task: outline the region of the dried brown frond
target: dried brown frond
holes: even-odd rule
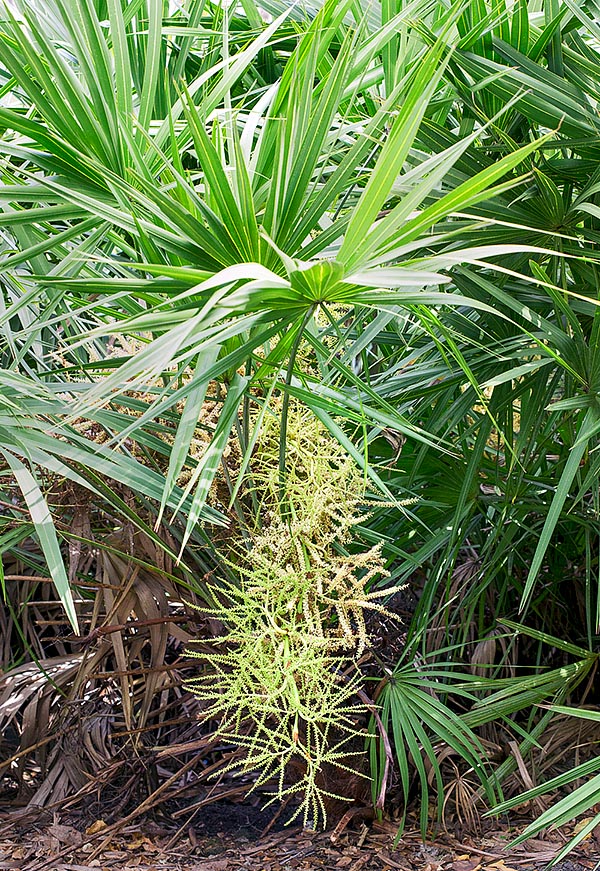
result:
[[[165,782],[174,778],[164,797],[182,788],[191,789],[198,776],[185,775],[191,756],[197,761],[198,747],[178,757],[159,761],[160,748],[199,740],[197,720],[202,705],[181,687],[191,665],[182,651],[201,621],[207,636],[213,634],[211,624],[183,603],[198,598],[166,549],[128,523],[115,524],[110,508],[78,486],[49,479],[46,488],[61,533],[69,541],[66,557],[82,634],[73,636],[50,579],[34,568],[41,563],[35,541],[25,538],[18,553],[6,553],[4,560],[6,602],[0,606],[0,736],[0,796],[14,806],[54,807],[57,802],[73,801],[84,815],[90,811],[92,801],[107,800],[103,813],[117,816],[136,807]],[[133,509],[138,500],[124,485],[113,485]],[[177,548],[167,529],[160,532],[172,553]]]

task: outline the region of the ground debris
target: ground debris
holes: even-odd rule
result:
[[[181,828],[178,821],[166,818],[162,822],[143,818],[134,825],[108,826],[100,820],[80,831],[72,818],[58,816],[27,825],[23,819],[0,821],[0,871],[330,871],[499,871],[542,871],[565,845],[565,833],[551,833],[545,838],[534,838],[514,847],[507,847],[518,830],[509,831],[497,824],[478,837],[463,834],[461,838],[442,830],[424,844],[417,829],[407,828],[395,846],[398,824],[388,820],[366,822],[358,816],[333,838],[331,833],[318,833],[297,827],[260,834],[265,829],[263,812],[247,807],[244,826],[239,813],[226,805],[219,807],[222,815],[208,814]],[[567,858],[555,866],[556,871],[593,871],[598,859],[598,840],[590,836]]]

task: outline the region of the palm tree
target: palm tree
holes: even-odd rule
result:
[[[4,262],[3,377],[18,385],[20,437],[9,431],[2,454],[21,487],[60,597],[75,621],[70,588],[36,469],[43,468],[94,489],[101,480],[126,480],[150,502],[156,524],[170,516],[179,557],[189,561],[189,544],[206,537],[206,523],[224,521],[228,505],[217,511],[206,502],[233,438],[239,442],[239,464],[229,481],[231,506],[248,523],[241,491],[265,418],[281,395],[278,465],[281,497],[285,502],[287,422],[291,401],[301,401],[345,448],[386,501],[363,526],[365,540],[384,543],[394,582],[410,579],[420,565],[428,573],[402,660],[381,687],[383,721],[391,722],[405,794],[410,790],[407,748],[415,761],[423,750],[438,772],[436,735],[448,742],[487,781],[473,729],[549,697],[562,701],[593,665],[596,504],[597,377],[595,147],[588,139],[597,130],[594,29],[586,12],[522,3],[386,3],[362,12],[354,1],[315,3],[312,12],[273,2],[217,7],[191,2],[172,12],[157,0],[134,4],[54,0],[38,8],[17,0],[4,10],[0,56],[11,105],[0,109],[4,152],[1,220],[11,253]],[[561,631],[547,613],[558,613],[565,598],[559,580],[565,540],[582,564],[587,599],[570,649],[580,665],[536,683],[464,675],[465,644],[494,637],[498,617],[538,642]],[[194,442],[206,403],[219,409],[207,449],[195,460]],[[461,717],[446,704],[448,692],[469,702],[496,691]],[[81,420],[108,434],[103,448],[86,435]],[[425,820],[428,773],[417,761]],[[522,745],[526,749],[548,720],[543,717]],[[553,571],[550,594],[537,580]],[[108,492],[115,512],[126,508]]]

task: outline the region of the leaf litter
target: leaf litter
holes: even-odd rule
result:
[[[166,813],[152,820],[149,815],[132,825],[108,824],[99,818],[82,830],[76,815],[44,812],[35,819],[30,813],[19,818],[13,813],[0,815],[0,871],[164,871],[321,871],[493,871],[542,871],[557,854],[572,831],[550,832],[545,839],[533,838],[515,847],[507,846],[523,825],[510,829],[497,824],[478,836],[441,830],[424,843],[416,827],[408,827],[396,845],[397,824],[390,820],[364,821],[360,814],[351,815],[344,829],[320,833],[298,827],[272,831],[280,824],[276,812],[267,813],[252,804],[219,802],[204,809],[205,817],[189,815],[183,827]],[[594,871],[600,857],[600,831],[595,831],[564,861],[553,866],[556,871]]]

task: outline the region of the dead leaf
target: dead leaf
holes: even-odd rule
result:
[[[502,859],[496,861],[492,863],[487,863],[481,871],[516,871],[516,869],[511,866],[506,865],[504,860]]]
[[[136,851],[141,849],[145,852],[155,852],[159,849],[153,841],[145,835],[141,833],[134,833],[132,840],[125,845],[127,850],[132,851]]]
[[[68,846],[80,846],[83,842],[83,836],[78,830],[71,826],[56,823],[48,827],[47,832],[61,844]]]
[[[481,868],[481,860],[476,858],[469,858],[467,859],[459,859],[454,861],[451,867],[453,871],[479,871]]]
[[[593,819],[593,817],[586,817],[579,821],[575,826],[573,830],[572,835],[574,836],[580,833]],[[583,839],[584,841],[591,837],[592,832],[589,832]]]
[[[103,819],[98,819],[88,827],[85,831],[85,835],[92,835],[97,833],[107,828],[107,824]]]

